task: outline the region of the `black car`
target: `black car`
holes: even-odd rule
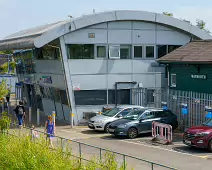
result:
[[[130,138],[136,138],[139,134],[144,133],[148,133],[152,131],[152,122],[155,121],[171,125],[173,130],[177,128],[178,126],[177,116],[169,110],[157,109],[147,108],[143,108],[145,109],[138,109],[140,110],[130,112],[127,116],[121,119],[115,121],[110,124],[109,127],[108,131],[110,134],[114,134],[116,136],[127,136]]]

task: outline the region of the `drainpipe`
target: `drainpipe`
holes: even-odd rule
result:
[[[137,84],[137,82],[133,81],[131,82],[115,82],[115,106],[117,106],[117,90],[118,84]]]

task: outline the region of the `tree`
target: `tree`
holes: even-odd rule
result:
[[[173,17],[173,13],[163,12],[164,15]]]
[[[196,22],[196,26],[200,29],[204,30],[209,33],[211,32],[207,29],[206,28],[206,22],[200,19],[197,19]]]
[[[0,84],[0,99],[4,98],[8,93],[10,89],[10,88],[7,87],[7,83],[6,80],[2,80],[2,82]]]

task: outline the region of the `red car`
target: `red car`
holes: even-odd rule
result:
[[[203,125],[195,126],[191,127],[185,130],[183,137],[183,143],[189,146],[193,146],[199,148],[205,148],[212,152],[212,119],[209,119],[202,124]]]

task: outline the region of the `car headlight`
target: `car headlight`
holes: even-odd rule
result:
[[[124,124],[120,124],[122,125],[118,125],[118,128],[124,128],[128,125]]]
[[[97,121],[94,122],[96,123],[103,123],[105,121],[101,120],[97,120]]]
[[[206,136],[211,133],[209,132],[200,132],[202,133],[197,133],[196,136]]]

